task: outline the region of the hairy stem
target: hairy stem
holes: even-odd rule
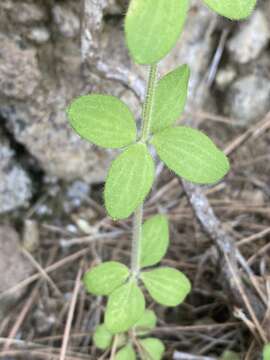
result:
[[[133,221],[133,235],[132,242],[131,263],[131,268],[132,274],[137,275],[140,269],[140,263],[141,243],[140,245],[141,240],[142,230],[143,210],[143,204],[141,204],[136,210],[134,214]]]
[[[149,75],[146,98],[143,109],[142,124],[142,133],[141,140],[142,142],[146,142],[148,138],[150,131],[154,101],[154,97],[155,93],[157,76],[157,64],[153,64],[155,65],[151,65]]]
[[[143,109],[142,124],[142,129],[141,142],[145,143],[149,137],[151,124],[154,99],[156,85],[157,73],[157,65],[155,64],[150,67],[146,98]],[[143,212],[143,202],[136,210],[134,214],[133,225],[132,252],[131,250],[131,270],[133,275],[135,276],[139,273],[140,267],[141,243],[142,232]]]

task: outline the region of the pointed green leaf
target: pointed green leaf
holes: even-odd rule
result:
[[[189,0],[170,0],[168,5],[168,0],[131,0],[125,21],[125,32],[127,45],[132,56],[137,63],[142,64],[151,64],[156,63],[170,52],[175,45],[183,27],[187,14],[189,4]]]
[[[142,351],[143,355],[142,360],[161,360],[165,350],[164,344],[158,339],[154,338],[147,338],[143,340],[140,340],[139,342],[142,347]]]
[[[141,267],[151,266],[159,262],[164,256],[167,250],[169,242],[169,234],[168,221],[165,216],[160,215],[156,215],[146,221],[143,225],[142,231],[141,252]]]
[[[113,335],[109,332],[104,324],[100,324],[102,325],[97,326],[93,338],[94,343],[97,348],[104,350],[108,348],[111,344]]]
[[[210,138],[200,131],[195,129],[183,126],[168,128],[153,136],[152,143],[155,147],[158,154],[165,164],[178,175],[189,181],[200,184],[212,184],[222,179],[229,169],[229,161],[222,151],[217,148]]]
[[[136,138],[136,127],[134,118],[128,107],[119,99],[113,96],[94,94],[92,95],[85,95],[77,98],[71,103],[68,109],[68,115],[69,121],[73,129],[83,138],[99,146],[107,148],[120,148],[135,142]]]
[[[163,305],[168,306],[174,306],[178,305],[183,302],[186,297],[191,290],[191,286],[190,282],[186,276],[181,272],[175,269],[167,267],[162,267],[154,270],[148,271],[141,273],[141,278],[145,286],[155,301]]]
[[[156,90],[154,106],[153,110],[152,119],[151,129],[153,133],[160,131],[173,124],[179,118],[183,111],[186,101],[188,88],[188,84],[190,73],[189,67],[187,65],[183,65],[164,76],[158,83]]]
[[[263,352],[263,360],[270,360],[270,343],[266,345],[265,346]]]
[[[115,289],[125,282],[129,275],[129,269],[124,265],[118,262],[110,261],[101,264],[91,269],[85,273],[84,278],[84,283],[87,290],[89,292],[96,295],[108,295]]]
[[[110,216],[114,219],[123,219],[128,217],[143,201],[152,187],[154,176],[154,162],[145,144],[138,143],[129,147],[113,161],[106,182],[104,195],[106,208]]]
[[[205,2],[212,10],[225,17],[234,20],[240,20],[248,17],[251,13],[256,4],[256,0],[204,0]]]
[[[135,325],[134,328],[135,330],[137,335],[143,335],[156,327],[157,318],[153,310],[146,309],[142,317],[140,319]]]
[[[119,351],[117,353],[114,359],[117,360],[136,360],[136,354],[132,346],[133,345],[128,344]]]
[[[142,292],[133,280],[127,283],[128,284],[123,285],[117,289],[110,295],[105,313],[105,324],[109,331],[113,333],[125,332],[133,326],[140,318],[143,314],[145,309],[145,301],[144,296]]]
[[[238,354],[232,351],[225,351],[220,359],[221,360],[240,360],[240,358]]]

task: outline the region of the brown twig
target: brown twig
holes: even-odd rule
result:
[[[80,287],[80,281],[82,274],[82,268],[80,267],[76,277],[74,289],[73,294],[71,301],[66,324],[63,339],[60,356],[60,360],[65,360],[66,356],[67,349],[71,327],[72,322],[74,315],[75,308]]]
[[[173,360],[216,360],[216,358],[205,356],[198,356],[186,353],[186,352],[175,351],[173,355]]]
[[[167,326],[158,327],[151,331],[151,333],[163,334],[167,333],[188,332],[199,332],[201,331],[205,333],[205,332],[209,332],[214,330],[227,328],[230,327],[236,327],[240,325],[240,322],[226,322],[228,323],[220,324],[213,324],[199,325],[179,326],[173,326],[165,327]]]
[[[236,286],[241,296],[246,309],[247,309],[250,316],[258,331],[260,336],[264,343],[268,342],[267,341],[263,328],[262,328],[257,316],[254,311],[254,308],[252,307],[249,299],[245,292],[240,278],[233,267],[231,263],[230,259],[226,253],[225,255],[224,255],[231,273]]]
[[[20,313],[10,331],[8,335],[8,337],[5,344],[4,345],[3,350],[4,352],[8,350],[9,350],[10,346],[12,343],[13,337],[14,339],[16,335],[29,311],[36,299],[38,295],[39,289],[39,285],[38,283],[34,289],[33,289],[31,294],[24,305],[21,312]]]
[[[64,258],[49,266],[44,269],[45,272],[48,273],[52,272],[64,266],[69,263],[74,261],[90,252],[92,250],[88,247],[86,248],[78,251]],[[37,273],[33,275],[20,282],[20,283],[8,289],[1,293],[0,294],[0,299],[4,298],[6,295],[13,292],[23,288],[27,286],[33,282],[41,278],[43,276],[39,273]]]
[[[112,347],[110,356],[110,360],[114,360],[115,358],[116,353],[117,349],[118,341],[118,335],[115,335]]]
[[[30,262],[38,271],[44,279],[46,279],[52,288],[58,296],[63,297],[63,295],[57,286],[51,278],[38,262],[35,259],[31,254],[31,253],[26,250],[27,249],[22,248],[22,250],[21,250],[24,255]]]
[[[270,113],[269,111],[266,115],[260,122],[249,128],[242,134],[228,144],[225,148],[224,152],[228,155],[235,151],[236,149],[250,138],[256,139],[257,138],[263,133],[270,128]]]
[[[263,238],[265,236],[270,233],[270,227],[267,227],[267,228],[250,236],[244,238],[237,242],[237,246],[239,247],[248,244],[253,241],[256,240]]]

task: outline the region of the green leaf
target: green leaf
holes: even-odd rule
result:
[[[170,0],[168,5],[168,0],[131,0],[125,20],[125,26],[126,42],[132,57],[138,64],[151,64],[156,63],[170,52],[175,45],[182,30],[186,18],[189,5],[189,0]]]
[[[94,94],[92,95],[86,95],[79,97],[72,102],[69,107],[67,112],[70,124],[75,131],[83,138],[99,146],[107,148],[118,148],[126,146],[136,141],[136,125],[133,115],[127,106],[119,99],[113,96]]]
[[[113,333],[125,332],[131,328],[140,318],[143,314],[145,309],[145,301],[144,296],[142,292],[133,280],[127,283],[128,284],[123,285],[117,289],[110,295],[105,313],[105,324],[109,331]]]
[[[143,225],[142,231],[141,252],[141,267],[151,266],[157,263],[162,259],[166,252],[169,244],[169,234],[168,221],[165,216],[160,215],[156,215],[146,221]]]
[[[100,324],[102,325],[97,326],[93,338],[94,343],[97,348],[104,350],[108,348],[111,344],[113,335],[109,332],[104,324]]]
[[[139,320],[134,326],[134,328],[136,332],[137,335],[143,335],[156,327],[157,318],[154,312],[154,311],[147,309]]]
[[[124,346],[120,351],[118,351],[114,359],[115,360],[136,360],[136,354],[131,344]]]
[[[266,345],[265,346],[263,352],[263,360],[270,360],[270,343]]]
[[[151,129],[153,133],[160,131],[173,124],[179,118],[183,111],[186,101],[188,88],[188,84],[190,73],[189,67],[187,65],[183,65],[172,71],[166,75],[158,82],[155,95],[155,99],[152,117]]]
[[[143,201],[152,187],[154,176],[154,162],[145,144],[138,143],[129,147],[113,161],[106,182],[104,195],[106,208],[110,216],[114,219],[123,219],[128,217]]]
[[[143,355],[142,360],[161,360],[165,350],[164,344],[158,339],[154,338],[147,338],[143,340],[140,340],[139,342],[143,349]]]
[[[205,2],[212,10],[225,17],[234,20],[240,20],[248,17],[251,13],[256,4],[256,0],[204,0]]]
[[[229,161],[222,151],[217,148],[210,138],[200,131],[189,127],[182,126],[178,127],[168,128],[157,134],[152,138],[152,143],[155,147],[158,154],[165,164],[178,175],[189,181],[200,184],[212,184],[222,179],[229,169]]]
[[[238,354],[232,351],[225,351],[220,359],[221,360],[240,360],[240,358]]]
[[[163,267],[154,270],[148,271],[141,273],[141,278],[145,286],[155,301],[163,305],[168,306],[174,306],[178,305],[183,302],[185,298],[191,290],[191,286],[190,282],[186,276],[181,272],[175,269],[167,267]]]
[[[129,269],[124,265],[118,262],[113,261],[109,261],[101,264],[91,269],[85,273],[84,278],[84,283],[87,290],[89,292],[96,295],[108,295],[115,289],[125,282],[129,275]]]

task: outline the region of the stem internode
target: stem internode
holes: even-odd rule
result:
[[[150,68],[148,83],[147,88],[147,92],[145,102],[143,108],[142,123],[142,127],[141,142],[146,143],[148,139],[150,132],[155,92],[157,76],[157,64],[153,64]],[[143,203],[139,205],[134,214],[133,225],[132,247],[131,254],[131,271],[133,276],[136,278],[140,270],[141,244],[142,233],[143,213]]]

